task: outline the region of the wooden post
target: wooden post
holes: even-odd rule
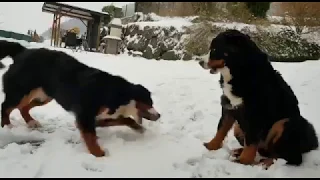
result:
[[[96,51],[98,51],[98,49],[100,42],[100,32],[102,21],[102,16],[100,16],[98,28],[97,38],[96,45]]]
[[[57,35],[57,46],[60,47],[60,28],[61,16],[60,12],[59,12],[57,20],[57,33],[56,31]]]
[[[126,5],[124,17],[128,16],[127,15],[127,5]]]
[[[53,45],[55,48],[56,44],[56,38],[57,24],[57,17],[58,19],[57,14],[55,14],[56,19],[55,20],[55,26],[53,34]]]
[[[58,24],[59,14],[56,14],[56,26],[54,30],[55,30],[54,33],[54,44],[53,42],[54,46],[55,48],[58,44],[58,33],[57,35],[58,31]]]
[[[87,29],[87,40],[90,51],[92,51],[91,38],[92,24],[92,20],[90,20],[89,22],[88,20]]]
[[[54,14],[53,19],[52,28],[51,39],[50,43],[51,47],[54,39],[55,32],[54,34],[55,30],[56,18],[56,14]]]
[[[58,46],[57,45],[57,38],[58,26],[58,22],[59,14],[57,14],[56,17],[56,22],[55,35],[54,47]]]
[[[57,24],[57,16],[58,16],[56,13],[55,27],[54,31],[54,35],[53,46],[56,47],[56,38]]]

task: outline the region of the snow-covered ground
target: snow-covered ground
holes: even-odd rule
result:
[[[220,115],[220,100],[221,90],[218,84],[219,75],[212,75],[205,71],[194,61],[157,61],[123,55],[114,56],[97,53],[74,52],[61,48],[59,49],[72,55],[85,64],[114,74],[120,75],[135,83],[141,83],[152,91],[156,109],[161,112],[162,116],[158,122],[152,122],[144,121],[144,126],[148,129],[144,135],[140,135],[125,127],[98,128],[99,144],[110,151],[110,156],[102,158],[96,158],[88,153],[74,124],[74,117],[66,112],[54,101],[44,106],[34,108],[31,112],[32,116],[43,124],[43,128],[36,130],[31,130],[27,128],[19,112],[15,110],[11,115],[11,120],[16,127],[12,129],[0,128],[0,177],[320,177],[320,151],[314,151],[305,155],[305,163],[299,167],[285,166],[283,160],[279,160],[267,170],[263,170],[260,166],[246,166],[229,162],[229,149],[240,147],[231,132],[226,140],[224,147],[217,151],[208,152],[201,143],[209,140],[214,136]],[[273,63],[292,87],[299,99],[302,114],[313,123],[317,131],[320,132],[320,116],[318,108],[320,96],[319,92],[320,86],[319,60],[293,64],[285,63]],[[36,44],[31,43],[28,47],[35,47],[48,46],[45,44]],[[4,61],[7,65],[11,64],[11,59],[7,57]],[[4,93],[0,92],[0,101],[3,101]],[[7,70],[0,70],[1,75]]]

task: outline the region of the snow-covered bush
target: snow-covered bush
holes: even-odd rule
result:
[[[192,60],[192,55],[185,50],[184,41],[185,36],[184,33],[184,29],[180,28],[185,24],[192,23],[185,19],[183,23],[183,18],[169,18],[165,19],[154,14],[150,14],[146,15],[140,13],[136,13],[136,18],[134,23],[130,23],[123,26],[124,39],[123,48],[130,54],[137,56],[141,56],[148,59],[179,60]]]
[[[236,29],[250,36],[262,50],[269,54],[271,61],[294,62],[300,62],[306,60],[313,60],[320,59],[320,46],[313,41],[308,41],[304,38],[293,31],[289,27],[281,25],[273,25],[267,24],[259,25],[230,22],[214,22],[210,20],[203,20],[199,22],[195,22],[196,17],[190,18],[171,18],[161,17],[151,13],[146,15],[140,13],[136,13],[135,18],[135,22],[129,23],[123,26],[124,39],[123,48],[126,52],[135,56],[141,56],[148,59],[181,60],[190,60],[203,55],[209,51],[209,44],[214,37],[227,29]]]
[[[198,56],[204,55],[208,52],[208,48],[211,41],[213,37],[227,29],[236,29],[248,35],[256,42],[259,47],[269,55],[271,61],[290,62],[299,62],[307,60],[316,60],[320,59],[320,46],[314,42],[310,42],[300,36],[290,29],[288,28],[284,28],[277,30],[264,27],[258,27],[253,25],[241,27],[242,26],[228,27],[219,26],[216,24],[211,24],[207,22],[203,22],[189,27],[187,31],[190,34],[186,40],[186,49],[192,54]]]

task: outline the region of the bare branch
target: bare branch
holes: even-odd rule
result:
[[[285,13],[285,17],[283,21],[284,25],[293,25],[295,28],[295,32],[299,34],[306,33],[308,33],[307,29],[310,29],[310,27],[316,27],[313,29],[317,29],[318,28],[315,28],[320,26],[320,3],[316,2],[282,2],[281,4],[281,8]]]

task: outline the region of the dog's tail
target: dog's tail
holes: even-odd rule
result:
[[[1,61],[3,59],[8,56],[9,56],[14,60],[13,56],[14,57],[22,52],[27,48],[25,47],[20,44],[15,42],[11,42],[3,40],[0,40],[0,65],[0,69],[4,68],[5,66]]]

